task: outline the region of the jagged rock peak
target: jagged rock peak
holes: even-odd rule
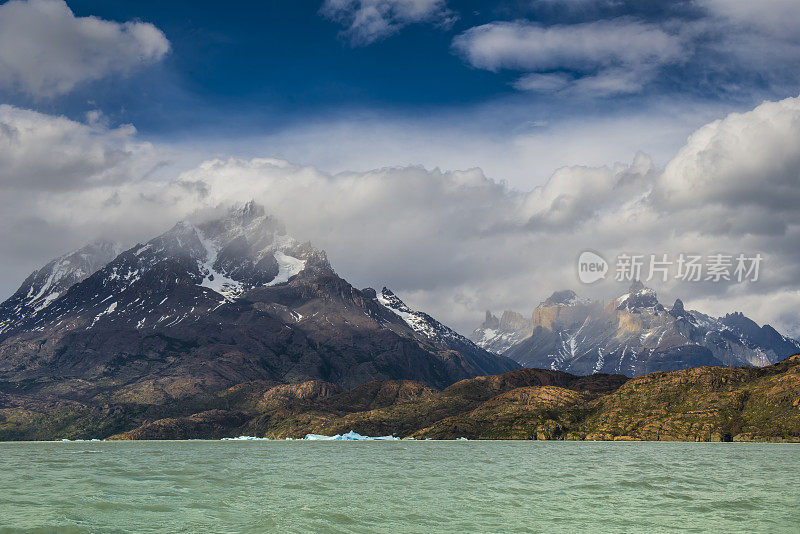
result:
[[[629,289],[629,294],[634,294],[644,290],[647,289],[644,285],[640,280],[636,280],[634,281],[633,281]]]
[[[217,244],[230,242],[236,239],[244,239],[254,251],[259,251],[274,245],[285,245],[294,244],[293,240],[286,235],[286,229],[282,222],[271,216],[266,214],[264,207],[251,201],[241,206],[233,206],[215,217],[198,221],[195,225],[205,239]]]
[[[616,310],[626,310],[653,309],[659,311],[664,310],[664,307],[659,303],[656,292],[651,288],[645,287],[643,283],[637,280],[632,283],[628,293],[616,299]]]
[[[233,216],[243,221],[251,221],[256,218],[265,216],[265,210],[263,206],[255,202],[255,200],[251,200],[246,203],[240,208],[233,208],[231,211]]]
[[[362,288],[361,292],[364,296],[365,297],[371,299],[376,299],[377,297],[377,293],[375,289],[370,287],[368,287],[363,289]]]
[[[479,328],[483,329],[518,330],[530,329],[530,320],[523,315],[513,310],[505,310],[499,318],[487,309],[484,321]]]
[[[470,342],[449,328],[443,325],[425,313],[420,311],[416,311],[407,306],[400,298],[387,288],[383,287],[381,291],[376,297],[377,302],[398,316],[411,328],[431,340],[438,341],[446,339]]]
[[[86,277],[104,266],[121,252],[121,246],[116,242],[104,239],[97,239],[72,252],[63,255],[49,262],[45,269],[52,267],[58,271],[53,273],[55,278],[66,276]]]
[[[504,330],[525,330],[531,328],[531,322],[529,318],[527,318],[521,314],[512,310],[505,310],[499,320],[499,327]]]
[[[412,313],[413,311],[397,296],[389,289],[387,287],[383,287],[377,299],[385,306],[396,311],[400,311],[406,313]]]
[[[480,328],[484,328],[495,329],[499,328],[500,322],[499,318],[492,314],[491,310],[487,310],[485,315],[485,319]]]
[[[566,290],[556,291],[549,297],[540,303],[539,307],[556,306],[573,306],[579,304],[587,304],[592,301],[581,298],[573,291],[568,289]]]
[[[728,326],[752,333],[760,329],[757,323],[756,323],[746,316],[741,312],[735,311],[735,312],[726,314],[722,319],[722,322]]]
[[[676,299],[676,300],[671,309],[670,314],[676,318],[683,317],[686,315],[684,304],[681,299]]]
[[[550,306],[560,304],[568,304],[575,301],[578,298],[575,292],[571,290],[563,290],[561,291],[556,291],[549,297],[544,301],[543,301],[541,305],[546,306]]]

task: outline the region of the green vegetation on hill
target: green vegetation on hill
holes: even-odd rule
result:
[[[0,414],[0,440],[83,438],[140,439],[218,438],[244,434],[280,438],[299,438],[308,433],[333,434],[354,430],[365,435],[395,434],[402,437],[452,439],[464,436],[471,439],[677,440],[700,441],[800,441],[800,354],[770,366],[762,368],[704,367],[678,371],[654,373],[630,379],[620,375],[597,375],[579,377],[556,371],[523,369],[503,374],[462,380],[441,391],[413,381],[374,381],[346,391],[333,384],[317,380],[288,385],[261,381],[243,383],[214,394],[185,395],[177,384],[171,397],[167,391],[155,396],[150,390],[133,390],[88,401],[45,400],[5,389]]]

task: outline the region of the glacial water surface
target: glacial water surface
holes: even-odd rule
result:
[[[0,443],[0,532],[255,532],[800,532],[800,446],[788,444],[541,442],[418,442],[186,441],[160,442]]]

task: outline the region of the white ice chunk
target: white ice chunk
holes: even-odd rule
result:
[[[338,434],[333,436],[329,436],[317,434],[307,434],[304,439],[306,440],[323,441],[396,441],[401,439],[392,435],[375,437],[365,436],[357,433],[351,430],[350,432],[343,434]]]

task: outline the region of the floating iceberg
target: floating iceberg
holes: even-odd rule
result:
[[[259,440],[269,440],[269,438],[263,437],[263,438],[252,436],[240,436],[236,437],[228,437],[222,438],[223,441],[232,440],[232,441],[245,440],[249,441],[254,440],[258,441]]]
[[[381,441],[393,441],[400,440],[400,438],[393,436],[382,436],[376,437],[364,436],[352,431],[344,434],[338,434],[333,436],[329,436],[317,434],[307,434],[304,439],[306,440],[325,441],[358,441],[362,440]]]

